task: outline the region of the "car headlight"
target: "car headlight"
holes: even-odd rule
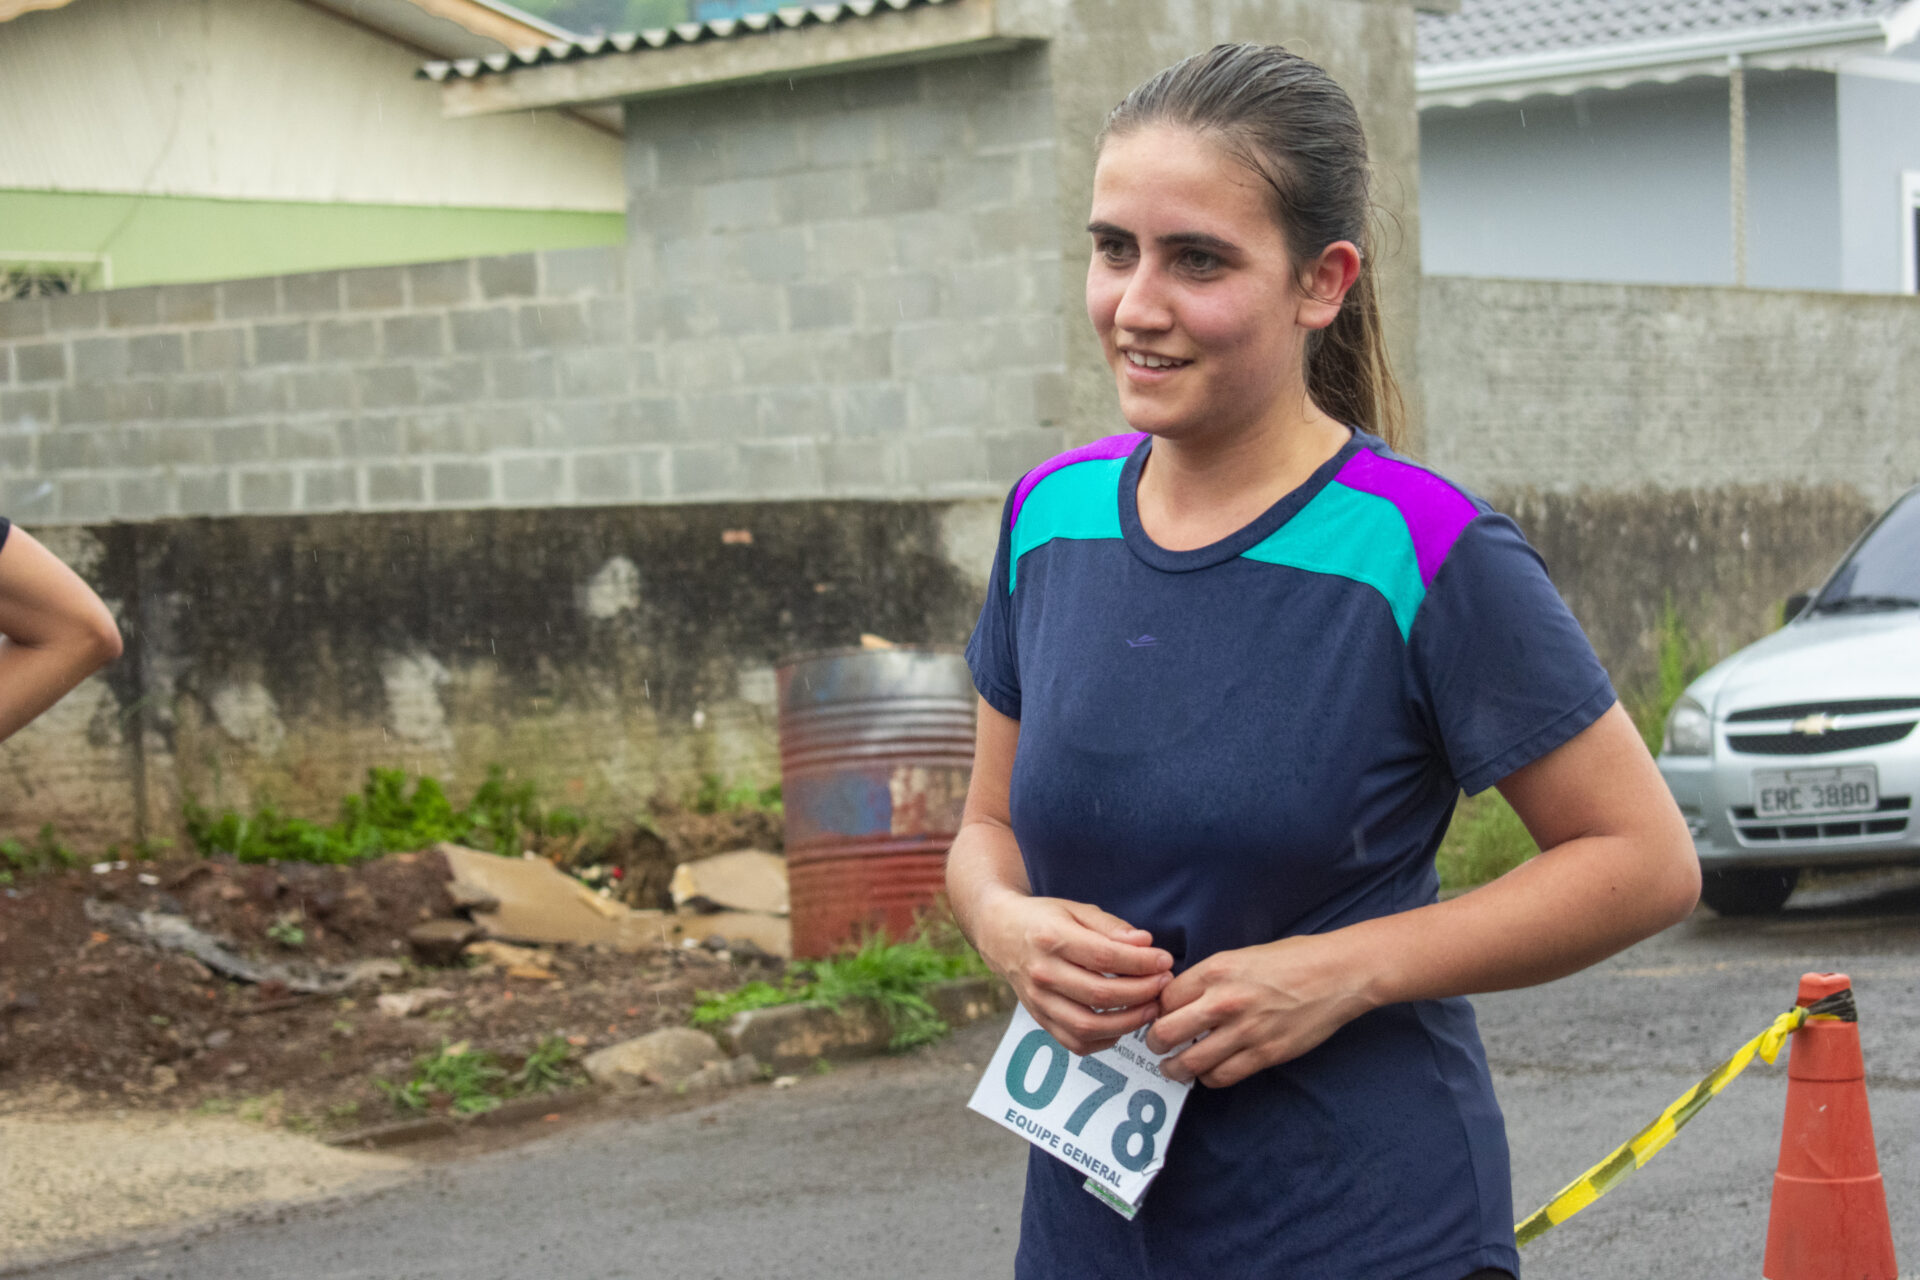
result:
[[[1710,717],[1701,705],[1692,699],[1682,696],[1675,704],[1668,717],[1663,744],[1663,753],[1675,755],[1706,755],[1710,753],[1712,738]]]

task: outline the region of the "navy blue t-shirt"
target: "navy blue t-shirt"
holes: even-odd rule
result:
[[[1570,739],[1613,705],[1614,693],[1588,643],[1513,522],[1362,432],[1305,483],[1239,532],[1205,548],[1169,552],[1142,532],[1134,497],[1150,437],[1114,436],[1056,458],[1025,476],[1009,497],[986,603],[966,654],[981,696],[1021,726],[1010,797],[1013,826],[1035,894],[1093,903],[1152,933],[1180,970],[1216,952],[1325,931],[1435,901],[1434,857],[1460,789],[1476,793]],[[1458,1280],[1482,1266],[1518,1271],[1505,1134],[1469,1003],[1454,999],[1390,1005],[1353,1021],[1314,1051],[1225,1089],[1194,1088],[1142,1212],[1130,1223],[1081,1190],[1082,1174],[1037,1150],[1030,1157],[1017,1275],[1035,1280],[1106,1277]]]

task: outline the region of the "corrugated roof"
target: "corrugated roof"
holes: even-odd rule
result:
[[[1888,17],[1903,7],[1903,0],[1670,0],[1666,3],[1649,3],[1644,0],[1463,0],[1459,12],[1447,15],[1423,14],[1418,17],[1418,62],[1422,68],[1597,49],[1615,45],[1656,45],[1662,42],[1799,27],[1813,28]]]
[[[733,18],[678,24],[672,27],[568,40],[558,40],[515,52],[427,63],[418,76],[436,81],[478,78],[547,64],[667,48],[716,40],[731,40],[797,28],[867,18],[876,14],[942,4],[949,0],[845,0],[841,3],[783,7],[770,12]]]

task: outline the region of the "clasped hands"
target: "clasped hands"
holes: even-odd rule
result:
[[[1301,936],[1214,954],[1174,977],[1172,955],[1153,945],[1150,933],[1090,904],[1009,892],[986,912],[978,943],[985,961],[1010,983],[1024,1007],[1065,1047],[1078,1055],[1094,1054],[1149,1023],[1147,1045],[1155,1054],[1205,1035],[1162,1066],[1167,1078],[1223,1087],[1311,1050],[1349,1021],[1376,1006],[1365,992],[1365,976],[1339,934]]]

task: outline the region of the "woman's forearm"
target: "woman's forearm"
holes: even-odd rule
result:
[[[1699,866],[1686,825],[1630,721],[1617,705],[1577,738],[1506,779],[1500,787],[1544,851],[1505,876],[1450,901],[1356,926],[1350,942],[1373,960],[1369,967],[1385,1002],[1499,990],[1553,980],[1593,963],[1685,918],[1699,897]]]
[[[1444,903],[1363,922],[1340,933],[1371,981],[1367,995],[1374,1005],[1533,986],[1580,970],[1685,918],[1699,892],[1697,865],[1683,826],[1676,842],[1647,844],[1620,837],[1582,837],[1551,848],[1496,881]]]
[[[1027,897],[1031,891],[1020,850],[1010,828],[989,818],[964,822],[947,855],[946,884],[949,904],[964,935],[979,949],[981,920],[995,897],[1010,893]]]

